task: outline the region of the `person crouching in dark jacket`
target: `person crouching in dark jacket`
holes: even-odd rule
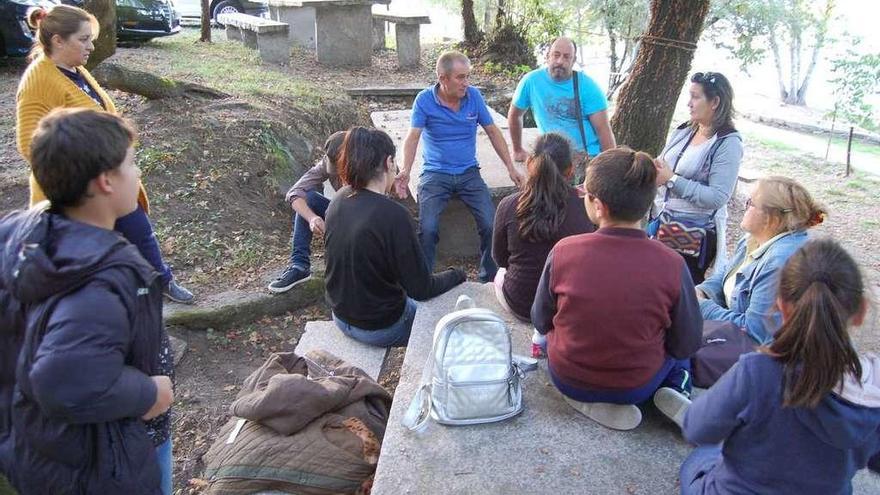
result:
[[[4,250],[0,259],[0,288],[9,292],[24,308],[25,330],[16,368],[9,440],[15,458],[2,460],[13,485],[22,495],[114,493],[156,495],[163,493],[157,451],[145,424],[166,412],[173,401],[171,378],[161,371],[160,352],[167,340],[161,318],[161,285],[157,274],[132,245],[112,229],[116,220],[137,208],[139,170],[134,163],[134,130],[118,116],[86,109],[58,109],[41,120],[31,145],[32,171],[48,197],[52,207],[9,214],[0,224]]]

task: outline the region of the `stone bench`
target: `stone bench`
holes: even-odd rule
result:
[[[441,216],[440,227],[440,239],[437,249],[438,257],[479,256],[479,238],[474,220],[468,209],[461,201],[455,199],[449,203]],[[494,203],[497,205],[501,199],[516,189],[510,179],[506,168],[497,156],[487,136],[481,127],[477,129],[477,158],[480,164],[482,176],[488,187]],[[394,141],[397,148],[395,163],[403,167],[403,141],[409,129],[411,110],[400,110],[398,111],[375,112],[370,115],[374,126],[387,132]],[[411,174],[410,185],[411,196],[417,200],[419,178],[422,168],[422,152],[418,149]],[[501,129],[509,146],[510,140],[506,118],[490,108],[490,112],[496,125]],[[537,128],[523,128],[523,143],[526,148],[530,148],[539,135]],[[525,173],[525,164],[516,164],[521,173]]]
[[[372,491],[374,495],[437,493],[495,494],[550,493],[555,495],[591,493],[678,494],[677,478],[679,467],[691,448],[682,438],[678,428],[652,407],[643,407],[644,419],[637,429],[627,432],[609,430],[582,416],[565,403],[548,378],[546,360],[541,360],[538,370],[528,373],[524,385],[524,411],[519,416],[503,422],[460,427],[443,426],[432,422],[421,432],[411,432],[401,425],[401,420],[419,385],[426,359],[431,349],[434,327],[439,319],[451,310],[459,294],[469,294],[480,307],[492,309],[504,318],[511,327],[515,353],[528,355],[532,326],[516,320],[499,307],[491,285],[469,282],[431,300],[420,303],[402,367],[382,448]],[[854,480],[854,493],[880,493],[880,477],[862,470]]]
[[[385,49],[385,23],[395,23],[396,45],[399,67],[403,68],[416,67],[420,62],[420,24],[430,24],[430,18],[426,15],[395,13],[381,10],[374,7],[372,12],[373,26],[373,49]]]
[[[289,24],[239,13],[220,14],[217,21],[226,26],[227,40],[242,40],[245,46],[259,51],[261,59],[266,62],[284,64],[289,64],[290,46],[288,40]]]
[[[374,379],[378,379],[384,359],[388,349],[366,345],[348,337],[341,332],[333,321],[306,322],[305,332],[301,337],[294,351],[297,355],[301,356],[312,350],[323,350],[331,353],[336,356],[361,369]]]

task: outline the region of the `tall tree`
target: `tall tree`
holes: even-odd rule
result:
[[[212,21],[210,9],[210,0],[201,0],[201,4],[200,39],[199,41],[204,42],[211,43],[211,23]]]
[[[639,43],[639,37],[647,27],[649,0],[590,0],[585,6],[592,11],[595,25],[606,33],[609,44],[609,77],[606,97],[610,99],[613,95],[624,82],[638,53]]]
[[[87,69],[92,69],[102,61],[110,57],[115,53],[116,45],[116,5],[115,0],[86,0],[81,7],[95,16],[99,24],[99,36],[94,40],[95,49],[91,54],[86,65]]]
[[[713,21],[712,37],[718,46],[729,49],[740,62],[741,68],[745,71],[755,63],[762,61],[766,55],[769,47],[777,77],[780,100],[787,104],[806,105],[806,96],[820,53],[829,43],[829,28],[835,9],[835,0],[816,1],[812,0],[728,0]]]
[[[477,47],[482,40],[483,34],[479,29],[474,12],[474,0],[461,0],[461,11],[464,34],[464,44],[470,47]]]
[[[629,78],[621,89],[617,101],[617,108],[611,122],[618,143],[656,155],[662,148],[679,94],[689,72],[694,53],[710,4],[709,0],[652,0],[649,26],[642,38],[640,49]]]

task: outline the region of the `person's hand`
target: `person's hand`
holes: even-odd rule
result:
[[[525,184],[525,180],[524,176],[513,167],[509,168],[509,176],[511,180],[517,187],[521,189]]]
[[[171,380],[168,376],[159,375],[150,377],[156,385],[156,399],[153,405],[142,417],[143,420],[150,420],[166,412],[170,407],[173,402],[173,388]]]
[[[321,217],[316,215],[309,222],[309,227],[312,233],[318,235],[323,235],[325,232],[325,225],[324,221]]]
[[[396,176],[394,180],[394,184],[393,188],[396,196],[401,199],[405,199],[408,197],[409,189],[409,182],[410,178],[408,172],[401,170]]]
[[[654,165],[657,171],[656,185],[659,186],[663,185],[673,176],[673,172],[666,161],[661,158],[654,159]]]
[[[529,155],[525,150],[521,149],[519,150],[514,150],[513,153],[513,158],[515,162],[525,162],[528,158]]]

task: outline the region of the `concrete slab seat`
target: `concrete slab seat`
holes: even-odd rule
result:
[[[374,7],[372,15],[373,21],[373,35],[374,49],[385,49],[385,23],[395,23],[396,47],[398,57],[399,67],[404,68],[415,67],[420,64],[420,24],[430,24],[430,19],[428,15],[387,12]]]
[[[275,21],[240,13],[220,14],[217,21],[226,26],[227,40],[242,40],[246,46],[258,50],[263,61],[273,63],[285,64],[289,63],[290,49],[288,38],[289,24]]]
[[[348,337],[341,332],[333,321],[315,321],[306,323],[305,331],[294,350],[296,354],[301,356],[312,350],[325,350],[355,366],[361,369],[374,379],[378,379],[384,359],[389,349],[366,345]]]
[[[479,256],[479,238],[473,217],[465,205],[457,199],[452,199],[442,214],[440,222],[440,238],[437,249],[438,257],[446,257]],[[481,169],[482,178],[486,183],[493,201],[497,205],[501,199],[514,191],[515,186],[510,179],[506,168],[496,154],[488,137],[482,129],[478,127],[477,138],[477,156]],[[371,117],[374,126],[387,132],[394,141],[397,148],[396,164],[403,165],[403,142],[410,125],[411,109],[398,111],[372,112]],[[411,196],[417,200],[419,179],[423,167],[422,152],[418,149],[411,174],[410,185]],[[509,144],[510,140],[506,118],[490,108],[490,112],[496,125],[501,129]],[[537,128],[523,128],[523,143],[527,148],[531,147],[539,135]],[[517,167],[521,173],[526,174],[525,164],[519,163]]]
[[[682,438],[678,428],[652,407],[643,407],[644,420],[637,429],[627,432],[609,430],[582,416],[565,403],[561,395],[550,382],[545,359],[541,360],[538,370],[528,373],[524,384],[524,412],[518,416],[502,422],[469,426],[445,426],[430,422],[424,431],[411,432],[401,425],[401,420],[420,383],[424,365],[431,350],[434,327],[441,317],[451,311],[459,294],[469,294],[479,306],[491,309],[504,318],[512,332],[514,352],[528,355],[532,326],[517,320],[498,306],[491,284],[468,282],[430,301],[420,302],[402,367],[372,489],[374,495],[411,494],[554,494],[678,494],[678,467],[692,449]],[[854,493],[880,493],[880,477],[862,470],[853,481]]]

